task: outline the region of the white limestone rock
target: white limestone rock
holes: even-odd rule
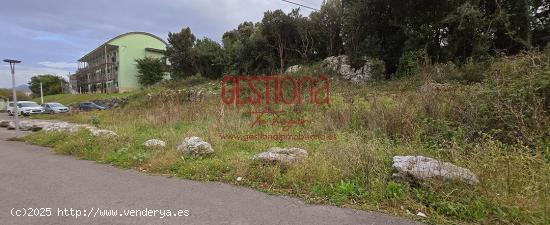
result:
[[[480,183],[477,176],[469,170],[449,163],[439,161],[428,157],[420,156],[393,156],[393,168],[397,170],[397,173],[393,174],[393,176],[407,180],[418,180],[423,181],[435,179],[457,182],[464,182],[473,185]]]

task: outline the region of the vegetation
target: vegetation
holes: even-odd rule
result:
[[[13,97],[12,89],[10,89],[0,88],[0,99],[10,100],[14,98]],[[30,98],[24,93],[20,91],[16,91],[17,99],[20,101],[29,100]]]
[[[337,138],[333,141],[252,140],[246,141],[224,139],[222,135],[235,134],[280,133],[280,127],[267,126],[249,127],[254,118],[244,113],[251,109],[259,110],[262,106],[238,107],[224,105],[218,100],[219,81],[211,81],[197,76],[148,89],[133,95],[129,105],[119,110],[80,113],[53,117],[84,123],[92,123],[103,128],[114,130],[120,135],[116,140],[104,140],[84,132],[71,135],[64,133],[36,133],[25,138],[28,142],[54,147],[56,152],[147,172],[198,180],[219,181],[248,186],[272,193],[291,195],[305,199],[312,203],[326,203],[366,210],[373,210],[408,217],[432,224],[480,223],[485,224],[546,224],[550,222],[548,200],[550,177],[550,144],[549,123],[550,57],[538,52],[511,57],[494,58],[489,64],[476,64],[458,67],[451,63],[430,65],[419,63],[413,74],[394,81],[375,81],[365,84],[351,84],[332,77],[331,104],[326,106],[304,105],[289,105],[289,116],[312,118],[305,127],[295,126],[289,132],[303,135],[325,133],[334,134]],[[479,176],[480,184],[474,187],[458,183],[432,182],[408,183],[392,177],[391,158],[396,155],[422,155],[453,163],[471,170]],[[274,146],[303,148],[309,151],[308,160],[290,167],[260,164],[251,160],[252,155]],[[213,155],[197,158],[184,157],[175,148],[188,136],[199,136],[211,143],[216,151]],[[153,137],[167,141],[167,148],[160,151],[145,149],[143,142]],[[203,102],[188,102],[184,90],[202,90],[210,95]],[[304,68],[294,76],[310,75],[321,68],[313,66]],[[481,81],[472,83],[467,80],[470,72],[480,73]],[[419,212],[426,213],[427,218],[413,216]]]
[[[34,97],[35,96],[41,96],[40,83],[42,83],[42,88],[43,94],[44,96],[48,95],[52,95],[59,94],[63,93],[63,87],[67,82],[61,77],[53,75],[47,74],[45,75],[39,75],[31,77],[31,79],[28,84],[31,91],[32,91]]]
[[[164,78],[166,70],[166,63],[161,59],[148,57],[141,59],[136,59],[137,66],[138,72],[137,78],[139,83],[143,86],[148,86],[153,85],[159,82]]]
[[[169,45],[167,55],[172,63],[172,71],[176,78],[184,78],[199,73],[206,77],[215,78],[227,74],[249,75],[281,73],[290,66],[298,64],[310,64],[331,56],[343,54],[350,56],[352,65],[358,68],[364,64],[366,59],[383,61],[387,79],[409,74],[407,67],[415,57],[424,57],[427,63],[453,63],[460,66],[469,62],[486,62],[492,57],[503,55],[515,55],[523,51],[544,49],[549,42],[550,32],[550,2],[538,0],[522,0],[442,1],[430,0],[421,2],[412,0],[400,1],[360,0],[329,0],[324,2],[320,10],[303,17],[298,8],[287,14],[281,10],[267,11],[260,22],[243,22],[236,29],[226,32],[222,39],[222,47],[208,39],[197,40],[188,27],[177,33],[169,33]]]

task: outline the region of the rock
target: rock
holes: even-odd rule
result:
[[[93,136],[104,137],[116,137],[119,135],[114,132],[109,130],[100,129],[93,127],[87,129],[91,132]]]
[[[268,151],[257,154],[252,159],[266,163],[279,163],[285,165],[289,165],[302,160],[308,157],[308,153],[306,150],[298,148],[287,148],[272,147]]]
[[[360,83],[368,80],[371,75],[373,66],[371,62],[367,61],[361,68],[355,69],[349,64],[349,58],[345,55],[341,55],[339,56],[332,56],[327,58],[323,60],[323,64],[324,64],[333,70],[339,73],[342,77],[342,78],[350,81],[354,83]]]
[[[237,181],[239,182],[242,181],[243,178],[241,177],[237,177],[236,180]]]
[[[144,146],[150,148],[164,148],[166,145],[167,144],[163,141],[158,139],[151,139],[144,142]]]
[[[44,124],[36,122],[23,120],[21,121],[19,121],[19,130],[22,131],[37,131],[41,130],[44,125]],[[16,128],[15,122],[11,121],[10,121],[7,128],[9,129],[7,130],[15,130]]]
[[[197,156],[207,155],[213,153],[214,151],[210,144],[209,143],[202,140],[201,138],[197,137],[186,137],[182,144],[177,147],[177,150],[181,152],[186,155]]]
[[[426,214],[422,212],[418,212],[416,215],[422,217],[427,218]]]
[[[33,120],[22,120],[19,125],[21,131],[36,131],[43,130],[47,132],[68,132],[73,133],[77,132],[81,129],[86,129],[90,131],[94,136],[105,136],[114,137],[119,136],[114,132],[109,130],[99,129],[95,127],[88,125],[68,123],[69,122],[55,121]],[[8,124],[7,128],[11,130],[15,129],[15,123],[12,121],[8,121]]]
[[[479,183],[478,177],[469,170],[465,168],[459,167],[450,163],[442,162],[428,157],[420,156],[393,156],[393,168],[399,171],[392,176],[407,180],[411,180],[411,179],[423,181],[434,179],[439,179],[449,181],[459,181],[474,185]]]
[[[0,127],[4,127],[4,128],[9,126],[9,123],[12,121],[8,120],[1,120],[0,123]]]
[[[287,69],[285,72],[287,74],[295,73],[302,69],[302,66],[298,65],[295,65],[291,66],[288,68]]]

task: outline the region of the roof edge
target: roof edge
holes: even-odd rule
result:
[[[166,45],[168,45],[168,43],[166,41],[159,37],[153,34],[146,32],[141,32],[135,31],[137,32],[129,32],[121,34],[112,38],[100,45],[96,48],[85,55],[83,56],[78,60],[79,62],[85,58],[93,52],[94,52],[104,46],[115,40],[123,37],[126,36],[134,34],[140,34],[149,36],[154,38],[160,41]]]

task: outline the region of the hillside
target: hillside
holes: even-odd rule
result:
[[[330,78],[330,104],[290,104],[270,105],[270,109],[285,110],[283,118],[308,121],[302,125],[289,126],[288,130],[273,123],[253,126],[257,118],[246,112],[265,110],[264,105],[231,105],[223,103],[221,80],[193,77],[180,81],[174,81],[133,93],[127,106],[117,110],[48,116],[52,118],[92,124],[119,134],[116,139],[95,137],[84,131],[73,134],[57,132],[39,132],[26,138],[27,142],[54,147],[56,152],[145,172],[198,180],[218,181],[251,187],[271,193],[300,197],[311,203],[331,204],[365,210],[372,210],[407,217],[431,224],[468,224],[472,223],[493,224],[549,224],[548,199],[550,176],[550,116],[548,112],[550,89],[550,57],[536,52],[513,57],[496,58],[488,64],[472,64],[462,67],[446,64],[423,65],[414,69],[414,75],[390,81],[371,81],[360,84],[352,84],[329,72]],[[468,169],[480,179],[477,185],[439,180],[413,181],[398,179],[393,176],[392,157],[409,155],[430,157]],[[307,150],[309,155],[305,160],[291,165],[258,163],[253,156],[272,147],[295,147]],[[182,154],[177,148],[185,138],[197,135],[211,144],[215,152],[209,156],[193,157]],[[335,139],[291,140],[286,139],[276,140],[259,139],[252,135],[280,133],[304,135],[328,135]],[[93,97],[86,95],[64,96],[48,96],[48,101],[57,101],[68,104]],[[153,138],[164,140],[167,147],[161,150],[154,150],[144,147],[143,142]],[[291,76],[298,79],[320,71],[314,66],[302,68]],[[252,96],[251,92],[245,92],[242,99]],[[426,217],[416,216],[421,211]]]

